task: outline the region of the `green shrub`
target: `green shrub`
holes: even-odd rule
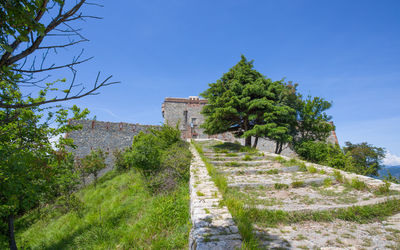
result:
[[[106,155],[102,150],[98,149],[96,150],[92,150],[89,155],[87,155],[81,160],[82,168],[83,172],[87,174],[88,175],[93,174],[94,180],[94,185],[96,186],[99,171],[105,168],[106,166],[105,161]]]
[[[307,170],[307,165],[306,167],[305,162],[304,164],[303,162],[299,164],[299,171],[306,172]]]
[[[326,178],[325,180],[324,178],[323,184],[325,187],[329,187],[332,186],[332,179],[330,178]]]
[[[295,152],[305,160],[316,163],[325,165],[346,171],[364,175],[368,174],[369,169],[364,169],[355,167],[353,159],[349,153],[345,154],[342,150],[339,145],[330,143],[311,141],[306,141],[295,147]]]
[[[279,190],[283,189],[287,189],[290,187],[286,184],[280,183],[275,183],[274,186],[275,189]]]
[[[313,166],[309,166],[308,168],[307,166],[307,171],[310,173],[317,173],[318,172],[316,168]]]
[[[328,157],[330,149],[330,146],[326,143],[322,142],[310,141],[306,141],[295,147],[295,149],[296,153],[304,159],[315,163],[320,163],[325,161]]]
[[[245,155],[242,160],[245,161],[252,161],[252,159],[249,155]]]
[[[301,187],[305,186],[305,185],[304,181],[296,181],[292,182],[292,187],[295,188]]]
[[[145,175],[149,175],[152,173],[157,172],[160,168],[160,160],[161,156],[160,139],[153,134],[149,133],[140,132],[139,134],[134,137],[132,146],[131,150],[126,152],[125,158],[129,166],[141,170]]]
[[[226,166],[237,167],[241,165],[237,162],[233,161],[234,162],[228,162],[227,161]]]
[[[336,170],[334,170],[333,175],[333,176],[335,179],[337,181],[341,183],[343,183],[345,180],[343,176],[340,171]]]
[[[125,157],[125,152],[129,150],[130,149],[123,150],[117,149],[113,151],[114,161],[114,166],[117,171],[122,172],[123,172],[129,169],[129,165],[126,160]]]
[[[190,164],[192,155],[188,147],[187,143],[182,141],[172,145],[168,148],[162,152],[161,159],[161,167],[159,171],[153,174],[147,178],[148,186],[153,193],[162,193],[169,192],[173,190],[182,182],[187,182],[190,177]]]
[[[190,177],[190,164],[192,157],[192,155],[189,149],[188,143],[181,141],[172,145],[163,152],[161,158],[161,163],[163,170],[172,171],[177,178],[186,181],[188,181]]]
[[[279,170],[277,169],[269,169],[271,170],[267,170],[266,173],[269,174],[278,174],[279,172]]]
[[[287,162],[286,159],[282,158],[284,157],[278,156],[274,158],[274,160],[280,163],[284,163]]]
[[[384,184],[380,185],[377,190],[376,193],[379,195],[388,194],[390,192],[390,188],[391,184],[389,181],[385,180],[384,179]]]
[[[163,124],[160,129],[152,129],[151,132],[154,135],[159,139],[159,145],[161,149],[165,149],[172,145],[181,141],[182,141],[181,137],[181,133],[178,127],[178,125],[175,127],[170,126],[167,124]]]
[[[366,186],[365,182],[358,180],[360,179],[355,178],[353,179],[352,179],[350,184],[351,186],[352,187],[358,190],[363,190],[367,189],[367,184]]]
[[[255,154],[258,153],[258,150],[255,148],[250,147],[246,146],[242,146],[244,147],[241,147],[239,151],[242,152],[246,152],[251,154]]]

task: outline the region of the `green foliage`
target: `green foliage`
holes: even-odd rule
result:
[[[328,187],[332,186],[332,179],[330,178],[325,178],[323,182],[324,187]]]
[[[352,179],[350,183],[351,187],[353,187],[355,189],[360,190],[364,190],[368,188],[368,187],[365,183],[365,182],[358,180],[360,179],[355,178],[353,179]]]
[[[134,137],[132,147],[124,152],[124,162],[126,162],[129,168],[134,168],[140,170],[146,177],[148,186],[152,192],[156,193],[163,192],[171,192],[181,182],[187,182],[189,178],[190,163],[192,156],[187,143],[183,142],[180,137],[180,130],[176,127],[172,127],[166,124],[165,124],[159,129],[152,129],[147,133],[141,132]]]
[[[93,150],[81,160],[82,167],[82,171],[88,176],[93,174],[94,180],[94,184],[96,185],[99,172],[106,167],[106,165],[105,161],[106,155],[101,149],[96,149],[98,150]]]
[[[384,180],[387,181],[395,183],[400,184],[400,177],[397,177],[397,178],[394,176],[389,172],[388,171],[387,176],[385,176]]]
[[[116,170],[120,172],[123,172],[128,170],[129,168],[129,164],[125,158],[126,151],[130,150],[128,149],[123,150],[117,149],[113,151],[114,161],[114,165]]]
[[[299,223],[305,221],[327,221],[329,222],[338,219],[348,221],[353,221],[359,223],[363,223],[374,222],[378,219],[383,219],[396,213],[400,212],[400,200],[388,200],[388,201],[374,205],[362,206],[353,206],[349,208],[330,210],[315,212],[286,212],[279,210],[261,210],[252,208],[246,209],[247,215],[253,222],[268,227],[273,227],[280,223]]]
[[[283,189],[288,189],[289,187],[289,185],[281,183],[275,183],[274,186],[274,188],[278,190]]]
[[[292,186],[293,188],[297,188],[305,186],[305,185],[304,181],[294,181],[293,183],[292,181]]]
[[[133,167],[141,170],[145,175],[149,175],[154,172],[158,171],[160,169],[161,153],[160,140],[154,134],[150,133],[145,133],[141,131],[139,134],[134,137],[132,146],[131,150],[127,151],[125,156],[126,160],[130,167]]]
[[[234,161],[230,162],[228,162],[224,165],[228,166],[235,167],[241,166],[240,165],[238,162]]]
[[[58,109],[55,113],[36,107],[21,109],[0,109],[0,217],[3,223],[8,216],[12,220],[14,215],[23,213],[44,203],[54,200],[58,195],[66,193],[68,189],[73,189],[76,185],[76,176],[72,156],[63,155],[66,146],[73,146],[71,139],[61,137],[55,145],[59,152],[55,152],[49,139],[81,128],[67,123],[70,118],[79,119],[85,117],[88,112],[74,106],[70,109]],[[20,92],[15,88],[10,88],[11,84],[0,81],[0,94],[2,99],[5,94],[10,102],[21,101]]]
[[[152,192],[157,193],[166,192],[170,192],[176,188],[180,183],[188,183],[190,176],[190,163],[192,158],[192,154],[188,148],[188,144],[182,141],[172,145],[168,148],[162,152],[161,159],[161,170],[153,174],[147,178],[148,185]]]
[[[72,209],[67,211],[55,204],[38,210],[33,210],[16,220],[18,248],[28,249],[139,249],[145,246],[151,249],[187,249],[189,231],[191,227],[190,223],[189,202],[189,192],[187,183],[182,183],[172,192],[164,194],[155,195],[148,191],[146,181],[142,175],[133,170],[120,173],[112,171],[99,178],[97,188],[90,185],[77,192],[75,196],[83,206],[79,211]],[[7,249],[7,240],[0,236],[0,249]]]
[[[279,172],[279,170],[277,169],[269,169],[271,170],[267,170],[266,173],[269,174],[278,174]]]
[[[341,183],[344,183],[345,182],[345,178],[343,176],[340,171],[336,170],[334,170],[333,175],[333,176],[335,179],[337,181]]]
[[[202,112],[205,116],[206,120],[202,126],[207,134],[215,134],[229,131],[238,136],[246,137],[245,146],[251,146],[251,136],[262,137],[267,137],[282,143],[289,141],[293,138],[289,133],[295,123],[295,109],[289,105],[291,96],[295,95],[296,86],[279,81],[274,82],[266,78],[260,73],[253,68],[253,62],[248,60],[242,55],[241,60],[218,80],[214,83],[209,84],[210,88],[201,94],[208,100],[208,105],[204,106]]]
[[[246,146],[241,146],[239,150],[239,152],[245,152],[251,154],[257,154],[258,152],[259,151],[255,148],[250,147]]]
[[[252,222],[244,206],[243,202],[242,202],[234,197],[228,195],[224,200],[224,204],[227,206],[233,217],[234,217],[243,240],[242,247],[244,249],[259,249],[259,243],[254,232]]]
[[[363,175],[376,175],[380,167],[380,162],[384,156],[384,151],[382,148],[374,147],[366,143],[358,144],[352,144],[347,142],[346,146],[343,151],[339,145],[317,141],[305,141],[295,146],[296,152],[305,160],[350,172],[352,172]]]
[[[253,157],[252,159],[250,155],[245,155],[242,160],[245,161],[252,161],[253,159]]]
[[[236,152],[240,151],[243,146],[241,144],[226,142],[212,146],[215,152],[228,153],[230,152],[228,151],[232,151]]]
[[[316,173],[319,171],[313,166],[309,166],[308,168],[307,166],[307,171],[310,173]]]
[[[160,129],[152,129],[151,132],[153,134],[158,138],[160,145],[159,145],[162,150],[164,150],[173,145],[182,141],[181,136],[181,132],[178,127],[178,123],[175,128],[167,124],[163,124]]]
[[[376,191],[377,194],[379,195],[388,194],[390,193],[390,189],[391,183],[389,181],[385,180],[384,179],[384,184],[380,185]]]
[[[299,107],[298,114],[298,124],[297,131],[296,144],[306,141],[326,141],[334,127],[329,121],[332,119],[324,112],[329,109],[332,104],[322,98],[318,97],[314,97],[308,96],[306,100],[301,100]]]
[[[328,158],[331,146],[329,144],[322,142],[308,141],[304,141],[306,142],[303,142],[294,149],[296,149],[296,153],[304,159],[311,162],[317,163],[324,162]]]
[[[303,162],[299,164],[299,171],[305,172],[309,170],[307,170],[307,165],[306,167],[305,162],[304,164]]]
[[[288,161],[284,158],[280,156],[278,156],[274,158],[274,160],[280,163],[284,163]]]
[[[379,147],[375,147],[372,145],[365,142],[357,144],[353,144],[349,142],[346,142],[346,147],[344,147],[344,152],[348,153],[353,159],[354,167],[357,171],[366,175],[378,175],[378,170],[380,169],[382,160],[385,156],[385,150]]]

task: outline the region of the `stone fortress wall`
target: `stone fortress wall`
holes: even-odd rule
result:
[[[122,149],[132,145],[133,137],[141,131],[147,132],[149,128],[155,128],[159,126],[123,123],[123,122],[118,123],[89,120],[71,120],[70,123],[75,125],[78,124],[82,125],[82,129],[68,133],[66,137],[74,139],[75,149],[71,148],[70,152],[74,153],[76,157],[81,158],[90,153],[91,150],[100,149],[105,152],[108,153],[106,161],[108,168],[112,168],[113,156],[113,152],[117,149]]]

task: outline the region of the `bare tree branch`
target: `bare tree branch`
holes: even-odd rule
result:
[[[53,67],[53,66],[48,68],[35,70],[30,70],[14,69],[15,71],[23,73],[35,73],[47,71],[70,67],[72,66],[86,62],[94,58],[95,57],[91,57],[84,60],[76,62],[73,62],[73,63],[60,66]]]
[[[98,85],[94,87],[90,90],[82,94],[81,95],[82,90],[76,95],[70,97],[66,96],[62,98],[58,98],[56,97],[52,99],[37,102],[29,103],[22,103],[10,104],[4,103],[0,100],[0,108],[8,108],[10,109],[25,108],[47,104],[58,102],[66,101],[80,98],[91,95],[95,95],[100,94],[96,92],[99,88],[119,83],[121,82],[107,82],[112,78],[112,74],[104,80]]]
[[[62,48],[70,46],[83,42],[86,42],[90,40],[84,39],[86,40],[81,40],[77,41],[62,45],[58,45],[48,46],[39,47],[36,49],[47,49]]]

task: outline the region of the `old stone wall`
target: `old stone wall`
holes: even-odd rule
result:
[[[149,128],[159,127],[157,126],[123,123],[124,122],[119,123],[107,122],[91,120],[73,120],[69,122],[74,125],[78,124],[82,125],[82,129],[68,133],[66,136],[73,139],[74,143],[77,147],[74,149],[70,149],[77,157],[81,158],[90,153],[91,150],[100,149],[108,153],[106,161],[108,167],[112,167],[113,157],[113,152],[117,149],[123,149],[132,145],[133,137],[141,131],[147,132]]]

